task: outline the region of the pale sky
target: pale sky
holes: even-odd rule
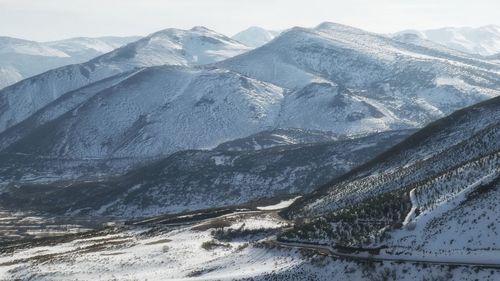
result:
[[[307,0],[303,1],[291,0],[0,0],[0,36],[8,36],[41,41],[54,40],[78,36],[135,35],[146,35],[162,29],[171,27],[187,29],[193,26],[202,25],[230,36],[250,26],[259,26],[269,29],[284,29],[294,26],[313,27],[324,21],[330,21],[349,25],[375,32],[387,33],[407,29],[425,29],[449,26],[470,26],[474,27],[492,24],[500,25],[500,0],[494,0]]]

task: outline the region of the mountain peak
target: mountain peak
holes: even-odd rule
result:
[[[227,43],[234,44],[238,44],[230,38],[222,34],[207,28],[203,26],[196,26],[187,30],[175,28],[169,28],[158,31],[151,34],[145,38],[162,38],[167,37],[175,41],[183,37],[190,37],[192,38],[204,36],[207,37],[212,37],[215,39],[221,40]]]
[[[252,26],[234,35],[232,39],[242,43],[247,46],[256,48],[261,46],[267,43],[275,38],[280,32],[270,31],[265,29],[257,26]]]
[[[337,23],[331,22],[323,22],[314,28],[314,30],[321,31],[334,31],[332,30],[339,31],[354,31],[359,32],[363,30],[349,26]]]
[[[213,32],[213,31],[203,26],[195,26],[191,28],[191,31],[204,31]]]
[[[268,32],[267,30],[261,27],[257,26],[251,26],[241,32]]]
[[[423,45],[422,42],[427,41],[427,40],[422,37],[422,35],[417,32],[404,32],[396,34],[391,38],[401,42],[414,44],[419,45]],[[429,41],[427,42],[432,42],[430,41]]]

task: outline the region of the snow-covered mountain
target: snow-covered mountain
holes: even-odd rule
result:
[[[442,45],[452,49],[473,54],[477,54],[485,56],[493,55],[500,52],[500,26],[489,25],[475,28],[467,27],[451,27],[427,30],[407,30],[396,33],[396,37],[402,34],[414,34],[420,37]]]
[[[443,48],[437,49],[400,41],[346,26],[330,23],[325,23],[313,29],[294,28],[286,32],[271,42],[255,50],[219,63],[219,67],[224,67],[251,77],[278,85],[294,92],[301,107],[315,106],[320,99],[328,99],[328,84],[343,89],[345,102],[349,112],[356,115],[351,117],[361,123],[366,122],[379,129],[401,126],[419,126],[467,105],[498,95],[499,75],[499,66],[486,60],[476,59],[466,54],[455,52],[448,52]],[[297,119],[304,123],[293,127],[306,126],[306,121],[310,124],[321,124],[321,120],[310,120],[301,117]],[[359,130],[349,122],[342,122],[338,126],[352,127],[353,131]],[[321,104],[327,108],[327,100],[323,100]],[[310,95],[300,94],[311,91]],[[314,118],[314,114],[307,117]]]
[[[498,97],[459,111],[447,117],[432,123],[381,155],[307,197],[294,203],[286,213],[290,217],[310,217],[309,222],[299,226],[287,236],[292,239],[348,246],[387,246],[393,251],[389,255],[397,254],[437,260],[452,256],[461,261],[481,261],[498,254],[497,234],[494,226],[499,224],[498,216],[493,214],[499,210],[494,201],[498,201],[500,170],[500,99]]]
[[[141,67],[160,65],[196,65],[216,62],[243,52],[248,51],[247,47],[231,39],[202,27],[196,27],[190,30],[167,29],[150,35],[144,38],[82,64],[65,66],[22,81],[0,91],[0,132],[22,121],[64,94],[103,79]]]
[[[19,81],[24,78],[29,77],[59,66],[72,63],[69,55],[60,50],[45,45],[41,43],[25,40],[7,37],[0,37],[0,89]]]
[[[37,128],[4,151],[11,153],[24,153],[40,155],[78,158],[95,157],[148,157],[168,154],[185,149],[214,147],[225,141],[242,137],[273,127],[283,98],[282,89],[273,85],[248,78],[236,73],[226,70],[172,66],[160,66],[141,70],[122,81],[109,87],[94,86],[101,91],[96,92],[67,112]],[[108,81],[100,82],[108,85]]]
[[[429,40],[422,37],[417,34],[413,33],[398,33],[391,36],[392,39],[405,43],[419,46],[439,51],[443,53],[447,53],[454,56],[460,57],[467,56],[471,56],[472,54],[465,52],[453,49],[435,42]]]
[[[85,62],[97,56],[111,51],[126,44],[139,39],[139,37],[129,37],[73,38],[60,41],[48,42],[37,42],[7,37],[0,37],[0,89],[15,83],[23,79],[42,73],[51,69],[66,65]]]
[[[127,44],[141,39],[141,37],[137,36],[119,37],[110,36],[106,37],[99,37],[95,38],[85,37],[76,37],[57,41],[45,42],[43,44],[62,51],[72,57],[80,59],[79,63],[87,61],[98,56],[112,51]]]
[[[281,33],[280,31],[275,31],[267,30],[257,26],[253,26],[232,36],[232,39],[239,41],[247,46],[255,48],[263,45],[271,41]]]
[[[56,48],[52,48],[41,43],[20,39],[8,37],[0,37],[0,54],[4,55],[9,54],[21,54],[34,56],[57,57],[67,57],[68,55],[62,51]]]
[[[350,27],[329,23],[325,23],[313,29],[294,28],[260,48],[206,67],[192,67],[193,65],[213,62],[249,50],[237,42],[201,27],[186,31],[171,29],[159,32],[81,65],[58,69],[10,87],[0,93],[4,106],[0,120],[5,128],[13,127],[0,135],[3,152],[72,158],[155,157],[186,149],[212,148],[223,142],[275,128],[293,128],[334,132],[338,135],[356,135],[391,130],[419,127],[459,108],[500,94],[500,66],[485,60],[476,59],[467,55],[403,42]],[[185,65],[190,67],[157,67],[142,69],[136,68],[158,64]],[[70,91],[117,73],[121,75],[98,82],[74,92]]]
[[[171,29],[166,29],[152,34],[138,41],[97,58],[93,61],[104,64],[112,64],[118,67],[127,67],[125,66],[141,67],[159,65],[180,65],[187,66],[207,64],[220,61],[240,54],[249,50],[249,47],[245,46],[240,43],[214,31],[201,26],[197,26],[189,30]]]

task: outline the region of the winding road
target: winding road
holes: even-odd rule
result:
[[[280,247],[300,249],[313,250],[317,251],[322,254],[334,257],[352,259],[360,261],[369,261],[382,262],[386,261],[406,263],[433,265],[460,266],[500,269],[500,260],[495,262],[488,263],[480,262],[461,262],[453,260],[446,260],[443,258],[426,258],[428,259],[413,257],[396,256],[386,255],[371,255],[367,253],[359,254],[342,253],[329,246],[299,243],[289,242],[273,241],[273,243]]]

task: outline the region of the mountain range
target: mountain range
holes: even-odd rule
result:
[[[0,91],[0,153],[9,157],[11,163],[24,163],[28,167],[32,166],[28,159],[70,160],[74,163],[108,163],[109,171],[128,168],[184,150],[214,148],[224,142],[246,137],[266,130],[287,129],[316,130],[349,137],[386,131],[418,128],[465,106],[499,95],[500,65],[490,61],[447,49],[401,41],[339,24],[325,23],[311,29],[294,28],[285,32],[268,44],[253,50],[232,39],[202,27],[196,27],[190,30],[167,29],[153,34],[84,63],[59,68],[20,82]],[[47,178],[45,171],[38,174],[35,169],[29,178]],[[67,175],[62,178],[71,178],[75,175]]]
[[[313,29],[294,28],[267,45],[212,66],[223,70],[214,72],[224,80],[224,72],[228,70],[263,84],[267,82],[274,92],[274,102],[258,101],[260,110],[256,106],[257,115],[272,119],[265,126],[324,130],[347,134],[352,134],[400,128],[417,127],[464,106],[498,95],[498,65],[491,62],[404,43],[357,29],[335,24],[325,23]],[[4,130],[19,123],[66,93],[105,78],[141,67],[155,65],[194,65],[218,61],[248,49],[229,39],[202,28],[196,28],[189,31],[171,31],[159,32],[83,64],[54,70],[4,89],[0,94],[3,101],[0,123]],[[165,85],[149,85],[150,91],[177,91]],[[141,75],[137,74],[127,79],[139,84]],[[209,146],[211,142],[206,142],[189,148]],[[222,134],[220,139],[212,139],[212,143],[225,141]],[[177,47],[172,47],[172,40],[177,40]],[[138,120],[140,114],[129,116]],[[297,116],[296,112],[303,112],[305,116]],[[314,110],[316,114],[309,114],[307,110]],[[98,156],[94,152],[87,155]],[[184,96],[191,94],[187,90]],[[170,97],[164,97],[166,103]]]
[[[59,41],[45,42],[38,42],[8,37],[0,37],[0,89],[4,88],[19,81],[55,68],[66,65],[85,62],[97,56],[111,51],[117,48],[139,39],[138,35],[128,37],[110,37],[90,38],[86,37],[72,38]]]
[[[425,44],[434,43],[438,49],[438,46],[470,54],[481,55],[487,57],[500,54],[500,27],[495,25],[489,25],[478,27],[450,27],[422,30],[411,29],[389,34],[389,37],[395,38],[413,35],[422,40],[428,42]],[[254,26],[236,34],[232,38],[250,47],[259,47],[269,42],[279,35],[282,31],[274,31]]]
[[[397,33],[397,35],[406,34],[414,34],[424,39],[440,44],[449,48],[464,52],[486,56],[496,55],[500,53],[500,26],[489,25],[475,28],[469,27],[450,27],[425,30],[407,30]]]
[[[40,64],[38,57],[74,58],[93,57],[81,62],[55,68],[0,89],[0,279],[11,280],[127,279],[248,280],[497,280],[500,272],[498,237],[500,182],[500,65],[495,51],[494,27],[417,32],[407,31],[390,35],[377,34],[341,24],[327,22],[312,28],[296,27],[277,33],[253,27],[231,38],[203,27],[162,30],[131,42],[126,38],[80,38],[44,44],[8,38],[0,54],[22,53],[27,62]]]
[[[155,33],[84,63],[57,68],[15,84],[0,91],[0,132],[22,121],[65,94],[106,78],[143,67],[162,65],[195,65],[213,62],[229,57],[248,50],[248,47],[219,34],[201,27],[196,27],[189,31],[169,29]]]

